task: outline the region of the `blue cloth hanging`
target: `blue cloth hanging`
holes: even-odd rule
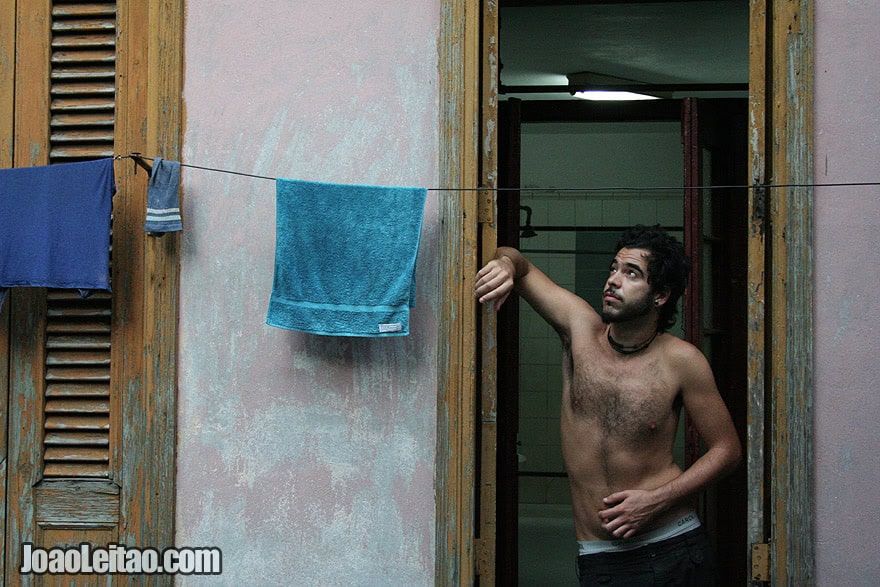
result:
[[[78,289],[83,298],[93,290],[110,291],[109,258],[112,196],[116,192],[112,157],[93,161],[0,170],[0,307],[9,287],[44,287]]]
[[[276,243],[273,288],[266,321],[270,326],[323,335],[371,337],[404,336],[409,334],[409,311],[415,301],[415,271],[426,193],[426,188],[347,185],[284,179],[277,179],[276,184]]]
[[[159,158],[155,158],[150,176],[145,225],[145,231],[152,233],[162,233],[182,230],[182,222],[180,212],[179,184],[180,178],[180,163]]]

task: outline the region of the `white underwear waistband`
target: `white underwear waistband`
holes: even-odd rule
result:
[[[632,550],[653,543],[675,537],[700,527],[700,522],[696,512],[691,511],[666,525],[632,538],[626,539],[589,541],[578,541],[579,555],[592,554],[604,552],[623,551]]]

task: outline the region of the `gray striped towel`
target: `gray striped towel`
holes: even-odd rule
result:
[[[156,233],[162,233],[182,230],[182,222],[180,212],[179,184],[180,174],[180,163],[155,157],[149,184],[145,228],[145,232]]]

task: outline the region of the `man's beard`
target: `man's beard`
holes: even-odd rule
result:
[[[643,299],[630,302],[626,302],[614,308],[609,308],[603,303],[601,315],[602,322],[608,324],[612,323],[625,322],[637,318],[643,317],[649,314],[653,307],[650,294],[643,297]]]

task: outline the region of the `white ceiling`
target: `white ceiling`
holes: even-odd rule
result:
[[[501,83],[506,86],[567,85],[566,73],[586,71],[654,84],[736,83],[747,84],[748,78],[749,0],[709,0],[633,2],[583,1],[554,2],[550,0],[500,0],[500,25]],[[524,99],[568,99],[569,94],[515,94]]]

